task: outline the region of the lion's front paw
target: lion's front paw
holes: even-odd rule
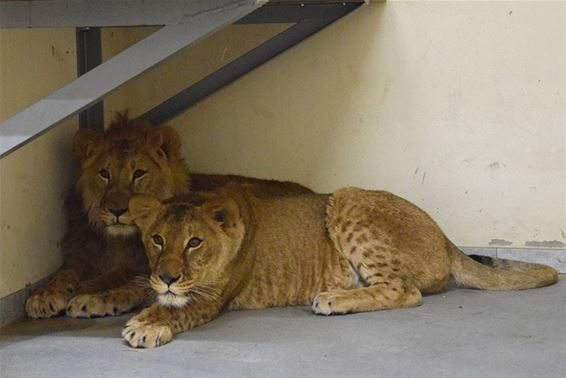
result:
[[[26,312],[29,317],[34,318],[47,318],[55,316],[65,309],[67,302],[67,296],[65,293],[57,291],[46,291],[33,295],[26,300]]]
[[[171,341],[173,337],[173,333],[170,327],[162,324],[151,323],[137,320],[133,317],[126,325],[122,332],[122,337],[128,342],[130,346],[137,348],[153,348],[167,343]]]
[[[76,296],[70,300],[66,311],[68,316],[79,318],[87,318],[107,316],[118,315],[125,311],[119,307],[121,306],[113,305],[105,296],[98,294],[85,294]]]

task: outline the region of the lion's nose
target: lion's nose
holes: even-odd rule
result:
[[[126,209],[109,209],[109,210],[112,214],[118,218],[122,215],[128,211],[127,207]]]
[[[180,278],[180,276],[173,277],[173,276],[167,273],[165,273],[160,275],[159,276],[159,277],[162,281],[168,285],[172,284]]]

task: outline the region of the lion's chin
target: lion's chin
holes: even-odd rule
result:
[[[134,235],[137,234],[138,230],[137,226],[131,225],[126,225],[118,224],[116,225],[106,226],[104,230],[107,235],[113,237],[129,237]]]
[[[162,294],[158,295],[158,300],[161,305],[168,307],[183,307],[188,301],[188,297],[184,296],[179,296],[169,292],[170,293]]]

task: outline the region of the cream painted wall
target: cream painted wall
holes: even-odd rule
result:
[[[562,2],[403,2],[392,1],[368,5],[219,92],[170,122],[182,133],[187,160],[195,171],[230,173],[298,181],[326,193],[346,184],[390,190],[412,201],[430,213],[457,244],[465,246],[488,246],[495,239],[507,241],[513,247],[522,247],[531,240],[563,248],[566,237],[566,76],[566,4]],[[224,53],[238,48],[250,35],[263,34],[261,27],[239,27],[207,40],[117,92],[118,100],[106,102],[107,111],[127,107],[137,116],[193,81],[217,66]],[[129,29],[104,40],[109,56],[140,38],[147,30]]]
[[[487,246],[494,239],[504,239],[521,248],[528,241],[557,241],[556,245],[566,242],[566,3],[562,2],[392,2],[368,5],[202,102],[171,122],[182,133],[187,159],[195,170],[243,174],[263,177],[295,180],[326,193],[346,184],[390,190],[412,201],[430,213],[459,246]]]
[[[0,160],[0,298],[12,293],[43,278],[54,271],[62,262],[58,244],[64,231],[63,214],[62,210],[64,194],[69,182],[69,170],[72,160],[70,153],[70,141],[77,125],[76,119],[71,119],[28,145]],[[75,29],[54,30],[44,29],[2,29],[0,33],[0,123],[76,77]]]

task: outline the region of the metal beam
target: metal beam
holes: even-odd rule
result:
[[[0,28],[106,27],[121,26],[154,26],[175,24],[192,15],[198,14],[203,5],[209,6],[215,3],[220,4],[224,2],[217,0],[64,0],[9,0],[0,2]],[[295,23],[310,19],[330,17],[340,3],[335,1],[323,2],[304,1],[300,4],[282,3],[273,2],[259,9],[236,23],[243,24],[284,23]],[[362,3],[363,0],[351,1],[347,3]]]
[[[344,4],[335,4],[330,18],[318,18],[301,22],[287,29],[213,73],[170,98],[144,114],[139,118],[144,118],[156,125],[160,124],[176,116],[207,96],[271,59],[345,15],[359,6],[363,3],[348,3]]]
[[[239,1],[213,0],[17,0],[15,1],[0,1],[0,28],[65,27],[100,27],[123,26],[166,25],[175,24],[199,14],[202,10],[225,6],[228,3],[235,4]]]
[[[102,63],[102,48],[100,28],[77,28],[76,34],[77,46],[77,70],[78,76],[82,76]],[[89,129],[97,131],[104,131],[104,112],[103,101],[101,100],[79,114],[79,127],[82,129]]]
[[[267,0],[224,0],[222,7],[218,7],[219,1],[206,2],[204,8],[181,23],[164,27],[48,96],[37,102],[11,118],[0,124],[0,158],[13,150],[37,137],[58,123],[93,104],[112,91],[173,54],[203,38],[218,29],[237,20],[264,4]]]
[[[358,1],[351,1],[347,3],[337,2],[316,4],[312,3],[300,4],[268,4],[244,17],[236,22],[238,24],[261,24],[284,23],[297,23],[307,21],[311,21],[323,19],[335,19],[344,15],[344,7],[355,7],[361,5],[364,1],[360,0]]]

